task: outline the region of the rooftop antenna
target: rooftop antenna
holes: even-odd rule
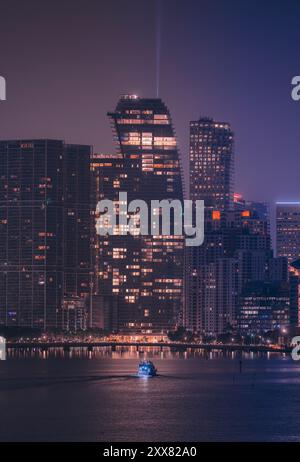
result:
[[[157,99],[159,97],[160,75],[160,71],[161,51],[161,42],[162,26],[161,28],[162,20],[162,5],[161,0],[156,0],[156,95]]]

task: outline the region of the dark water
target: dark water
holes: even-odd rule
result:
[[[240,373],[240,358],[235,356],[211,355],[207,357],[199,352],[188,354],[149,350],[147,356],[153,359],[159,371],[159,377],[148,379],[140,379],[135,376],[138,361],[144,355],[128,348],[112,353],[108,350],[100,350],[89,353],[77,351],[70,355],[56,350],[45,353],[12,354],[7,361],[0,361],[0,441],[189,441],[300,441],[300,365],[286,356],[248,356],[243,358]]]

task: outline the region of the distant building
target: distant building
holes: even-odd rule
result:
[[[205,206],[214,208],[217,210],[225,210],[233,207],[233,186],[234,164],[234,146],[233,133],[229,124],[224,122],[217,122],[212,119],[204,117],[196,121],[190,121],[190,198],[194,200],[204,200]]]
[[[289,264],[290,302],[290,326],[296,326],[300,325],[299,306],[300,308],[300,289],[299,285],[300,277],[300,267],[299,263],[300,259],[300,202],[277,202],[276,207],[276,225],[277,253],[278,257],[282,257],[286,258]]]
[[[241,194],[234,193],[234,209],[238,211],[243,212],[245,217],[249,213],[253,219],[255,218],[265,223],[269,231],[270,229],[270,203],[266,202],[253,201],[245,200]]]
[[[291,326],[300,326],[300,259],[293,261],[290,265],[290,272],[289,276],[291,289],[291,302],[290,321]]]
[[[23,326],[44,329],[63,328],[62,320],[64,297],[74,296],[88,299],[90,295],[91,262],[90,243],[90,185],[89,168],[90,146],[68,145],[60,140],[41,140],[22,140],[0,141],[0,324],[7,326]]]
[[[223,332],[227,324],[235,323],[237,281],[236,276],[236,266],[233,253],[235,246],[235,236],[229,232],[231,225],[235,226],[235,218],[233,210],[234,143],[232,130],[228,123],[218,122],[206,117],[202,117],[198,120],[190,122],[190,156],[189,160],[190,170],[190,200],[204,200],[205,208],[205,239],[202,246],[186,249],[186,270],[184,324],[188,329],[204,334],[211,335]],[[233,213],[225,216],[224,211]],[[233,223],[228,224],[227,219]]]
[[[237,327],[237,321],[241,305],[241,298],[245,288],[250,283],[284,283],[288,282],[287,267],[287,261],[284,257],[274,259],[271,247],[271,241],[268,224],[264,217],[259,218],[257,214],[247,209],[247,213],[242,209],[224,211],[206,210],[205,219],[205,238],[202,246],[188,249],[187,256],[186,298],[184,322],[187,328],[205,335],[217,335],[225,331],[228,325]]]
[[[269,224],[267,225],[270,226],[270,204],[267,202],[250,201],[246,201],[246,208],[248,207],[252,212],[254,214],[260,219],[265,221]]]
[[[300,202],[277,202],[276,207],[276,221],[277,243],[277,256],[286,257],[289,263],[300,258]]]
[[[268,280],[274,282],[287,282],[288,280],[288,262],[286,257],[276,257],[278,258],[273,258],[269,259],[268,264],[267,270],[268,272]]]
[[[264,282],[251,282],[243,290],[240,304],[239,319],[239,328],[241,333],[248,334],[261,334],[270,331],[278,330],[289,326],[290,322],[290,293],[288,284],[272,284]]]
[[[252,201],[244,199],[242,195],[238,193],[234,193],[234,208],[237,210],[242,211],[249,210],[259,218],[266,221],[270,221],[270,205],[268,202],[262,201]]]
[[[202,246],[189,248],[187,249],[186,258],[186,300],[184,314],[184,323],[187,328],[205,335],[213,335],[222,332],[228,324],[234,324],[236,317],[237,273],[237,269],[232,249],[234,245],[230,235],[220,215],[208,210],[206,216],[205,229],[206,229],[204,242]]]

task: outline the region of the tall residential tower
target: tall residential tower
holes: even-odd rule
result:
[[[121,235],[118,231],[113,235],[99,236],[97,246],[99,250],[98,268],[99,282],[99,292],[108,297],[113,296],[118,303],[117,326],[118,331],[148,333],[165,332],[175,327],[179,320],[182,309],[183,296],[184,240],[181,235],[134,235]],[[114,112],[108,114],[112,122],[119,156],[113,159],[102,159],[102,174],[95,171],[98,178],[98,197],[117,201],[116,195],[120,192],[126,192],[128,202],[137,199],[143,199],[150,208],[151,200],[178,199],[182,201],[183,197],[182,182],[179,155],[175,135],[169,110],[161,99],[145,99],[132,95],[126,95],[120,99]],[[139,211],[136,209],[135,218],[139,221]]]
[[[190,198],[194,200],[200,199],[204,200],[205,207],[209,207],[219,210],[225,210],[233,207],[233,188],[234,156],[233,135],[229,123],[217,122],[209,118],[200,118],[199,121],[190,121]]]

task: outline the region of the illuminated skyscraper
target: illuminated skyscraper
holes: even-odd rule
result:
[[[287,258],[289,263],[300,258],[300,202],[277,202],[276,207],[276,220],[277,242],[277,255]]]
[[[212,119],[204,117],[190,123],[190,199],[195,200],[204,200],[206,210],[205,217],[205,238],[203,246],[187,249],[185,324],[188,328],[206,335],[213,335],[223,332],[227,325],[234,324],[236,316],[237,279],[237,266],[234,259],[235,239],[235,233],[230,232],[233,226],[231,221],[235,224],[235,217],[233,211],[233,176],[234,166],[233,135],[229,123],[216,122]],[[232,212],[225,215],[225,211]]]
[[[184,241],[182,236],[120,235],[116,233],[112,236],[99,237],[99,263],[98,267],[99,281],[99,292],[108,296],[113,295],[118,301],[117,330],[129,332],[164,332],[175,327],[182,309],[183,287]],[[169,110],[160,99],[143,99],[133,95],[121,97],[114,113],[108,113],[113,125],[119,154],[122,158],[111,159],[107,158],[101,162],[97,160],[101,173],[97,174],[99,193],[97,197],[116,200],[116,196],[120,191],[127,192],[128,203],[135,199],[142,199],[150,206],[151,200],[174,199],[183,200],[181,172],[178,150]],[[140,218],[137,210],[136,219]]]
[[[204,200],[206,207],[211,207],[221,211],[233,207],[233,188],[234,156],[233,135],[229,123],[216,122],[212,119],[208,118],[200,118],[199,120],[190,122],[190,198],[194,200],[200,199]]]
[[[123,246],[122,237],[109,235],[105,236],[100,236],[96,234],[96,230],[93,223],[92,237],[94,274],[93,295],[92,323],[93,327],[100,327],[109,331],[118,331],[118,313],[120,284],[125,283],[127,278],[121,275],[126,273],[127,260],[117,258],[121,253]],[[98,202],[108,198],[117,204],[119,199],[119,192],[128,190],[127,175],[124,169],[123,156],[119,153],[112,154],[94,153],[91,158],[92,203],[94,211]],[[120,270],[122,266],[122,271],[120,277]]]
[[[90,146],[67,145],[61,140],[14,140],[12,141],[0,141],[0,324],[10,326],[23,326],[44,329],[63,327],[63,307],[70,306],[63,301],[70,298],[79,300],[82,309],[82,300],[88,303],[90,288],[90,223],[89,162]],[[88,305],[85,311],[88,315]]]

